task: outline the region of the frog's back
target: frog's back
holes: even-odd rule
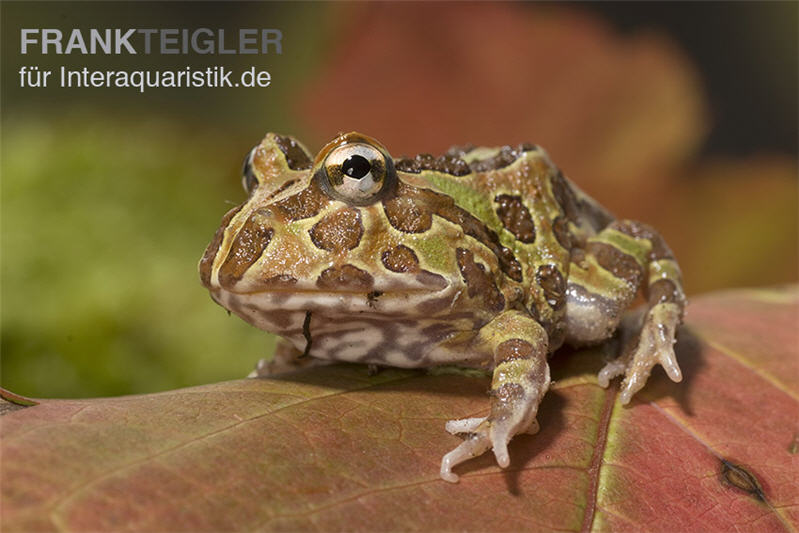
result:
[[[548,214],[552,224],[542,224],[538,231],[569,232],[579,241],[601,230],[614,220],[614,216],[562,174],[542,148],[529,142],[518,145],[495,147],[455,146],[439,157],[421,153],[413,158],[401,158],[396,161],[397,170],[418,176],[419,185],[427,187],[452,197],[458,206],[470,212],[499,235],[505,234],[504,241],[517,241],[523,245],[535,243],[536,225],[531,214]],[[563,221],[554,222],[561,216]]]
[[[418,187],[431,189],[453,201],[457,207],[475,217],[488,235],[497,240],[501,268],[491,269],[491,259],[488,255],[480,258],[489,268],[496,284],[505,295],[507,307],[522,307],[541,322],[551,339],[550,349],[555,350],[565,339],[564,325],[567,283],[572,253],[583,248],[588,240],[614,220],[612,215],[565,177],[540,147],[530,144],[491,148],[467,146],[453,148],[438,158],[425,154],[397,160],[396,166],[404,181]],[[507,258],[503,265],[503,253]]]

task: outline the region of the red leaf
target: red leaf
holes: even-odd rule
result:
[[[736,291],[695,298],[677,346],[686,381],[673,385],[659,370],[629,409],[616,403],[616,387],[599,389],[593,376],[602,364],[599,350],[557,354],[552,364],[555,384],[540,408],[541,433],[515,438],[510,446],[512,466],[503,473],[488,454],[459,467],[461,482],[456,486],[438,479],[438,461],[458,440],[443,431],[444,420],[486,412],[487,379],[392,370],[370,377],[362,366],[337,366],[306,370],[282,379],[241,380],[151,395],[89,400],[49,400],[2,416],[2,531],[59,530],[212,531],[254,529],[327,530],[580,530],[795,530],[799,525],[799,392],[798,322],[799,289],[782,290]]]

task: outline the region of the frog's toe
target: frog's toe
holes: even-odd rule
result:
[[[486,417],[479,417],[477,418],[470,418],[448,421],[445,426],[446,431],[454,435],[465,434],[474,432],[480,424],[486,420]]]
[[[445,455],[442,459],[440,473],[441,478],[449,482],[454,483],[458,482],[459,477],[451,471],[452,469],[459,464],[482,454],[491,447],[491,442],[485,433],[473,433],[466,438],[460,445]]]
[[[601,387],[606,388],[609,386],[611,380],[616,377],[622,375],[626,372],[628,366],[627,361],[622,357],[620,357],[605,364],[605,365],[600,371],[597,376],[598,383]]]
[[[682,381],[682,373],[676,358],[676,355],[672,345],[670,345],[661,349],[659,353],[659,362],[666,372],[670,379],[674,382],[678,382]]]
[[[635,394],[644,387],[650,373],[650,369],[646,369],[646,372],[628,372],[622,384],[620,395],[620,400],[623,405],[627,405]]]
[[[682,379],[682,374],[673,348],[676,341],[676,329],[681,320],[680,311],[676,304],[662,303],[652,308],[642,329],[642,340],[646,336],[653,357],[656,357],[656,362],[662,366],[671,380],[679,383]]]
[[[508,432],[507,428],[496,428],[491,434],[492,448],[498,464],[502,468],[507,468],[510,463],[510,459],[508,451],[508,443],[512,435]]]

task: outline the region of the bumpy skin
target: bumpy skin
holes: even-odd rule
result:
[[[551,382],[546,357],[565,342],[576,345],[598,343],[610,337],[618,327],[623,313],[640,290],[648,300],[636,348],[600,370],[599,381],[604,387],[616,375],[625,375],[620,399],[625,404],[643,387],[654,364],[661,364],[674,382],[682,378],[673,350],[675,330],[681,321],[685,304],[678,265],[664,241],[652,228],[637,222],[615,219],[562,175],[540,148],[530,145],[496,148],[454,148],[438,159],[426,154],[394,161],[377,141],[356,133],[342,134],[322,149],[314,161],[296,139],[270,134],[248,155],[243,172],[249,200],[227,213],[200,263],[200,277],[215,301],[257,327],[281,335],[285,340],[273,362],[258,367],[261,376],[317,361],[347,361],[409,368],[455,364],[493,369],[490,413],[484,418],[450,421],[445,429],[464,436],[464,442],[442,459],[441,477],[448,481],[458,481],[452,467],[492,448],[500,467],[509,465],[508,443],[515,434],[537,431],[536,411]]]

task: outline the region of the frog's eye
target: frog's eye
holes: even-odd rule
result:
[[[374,201],[386,187],[393,175],[393,164],[388,156],[372,145],[361,143],[343,144],[329,153],[323,164],[325,188],[335,197],[349,203],[356,205],[366,205]]]
[[[244,159],[242,169],[242,184],[245,191],[249,195],[251,195],[258,185],[258,181],[254,173],[252,166],[252,160],[256,150],[254,147],[246,156]]]

